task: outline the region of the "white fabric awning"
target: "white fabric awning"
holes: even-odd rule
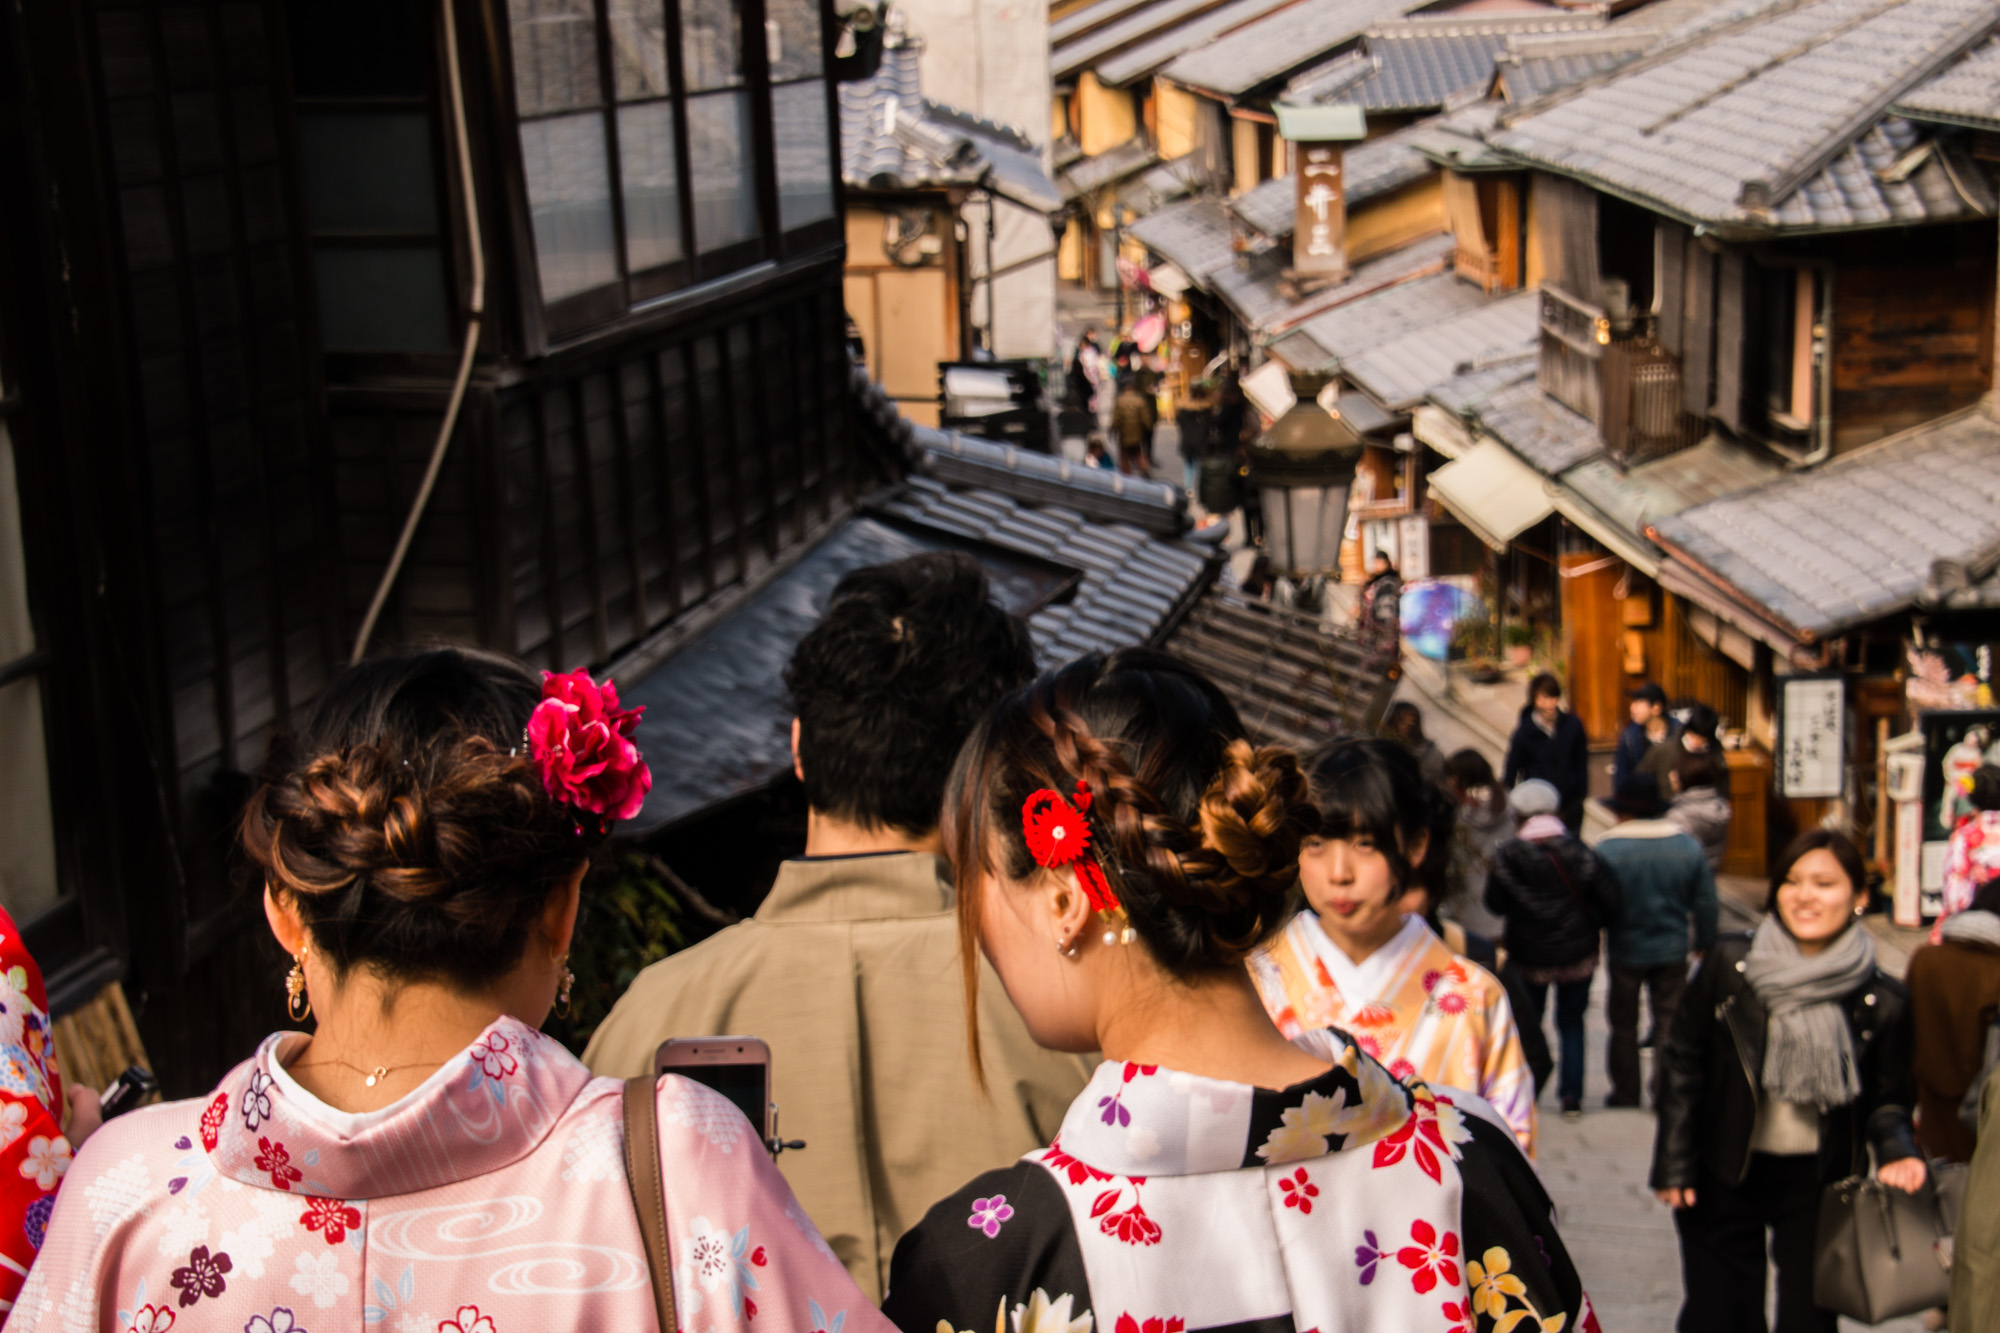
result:
[[[1428,476],[1433,495],[1490,547],[1503,551],[1516,535],[1555,512],[1542,476],[1497,441],[1484,440]]]

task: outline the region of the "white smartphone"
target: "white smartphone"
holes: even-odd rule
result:
[[[741,1110],[764,1142],[773,1137],[769,1048],[762,1039],[746,1036],[724,1036],[705,1038],[675,1038],[662,1043],[655,1054],[656,1075],[671,1072],[704,1084],[725,1096]]]

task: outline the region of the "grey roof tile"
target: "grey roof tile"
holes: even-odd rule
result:
[[[1060,81],[1086,70],[1094,70],[1105,79],[1104,66],[1118,55],[1163,37],[1171,43],[1186,29],[1206,21],[1213,22],[1216,10],[1253,0],[1235,0],[1219,5],[1217,0],[1155,0],[1093,30],[1051,46],[1051,74]],[[1254,0],[1264,6],[1264,12],[1281,0]]]
[[[1433,389],[1429,397],[1440,406],[1477,425],[1481,432],[1499,440],[1541,473],[1554,477],[1603,453],[1603,445],[1595,424],[1544,393],[1537,382],[1535,365],[1531,360],[1463,374]]]
[[[1098,0],[1049,23],[1049,39],[1052,45],[1066,42],[1100,28],[1112,21],[1127,16],[1153,0]]]
[[[886,47],[879,68],[871,78],[838,84],[842,178],[852,189],[891,189],[975,183],[989,176],[997,191],[1034,210],[1055,211],[1063,201],[1042,163],[1041,150],[1020,131],[924,98],[919,68],[922,43],[914,38]]]
[[[1074,199],[1143,171],[1159,162],[1157,153],[1145,135],[1139,135],[1097,155],[1078,159],[1059,174],[1059,189],[1065,201]]]
[[[1170,205],[1133,223],[1127,232],[1155,253],[1182,269],[1192,281],[1204,285],[1212,274],[1235,263],[1230,219],[1219,200],[1204,197]]]
[[[1400,337],[1377,335],[1370,348],[1342,360],[1341,375],[1391,411],[1407,411],[1465,367],[1503,361],[1518,362],[1531,355],[1539,337],[1540,292],[1529,290],[1493,299],[1481,297],[1480,303],[1457,314],[1411,329]]]
[[[1963,560],[2000,540],[2000,428],[1975,408],[1918,429],[1806,473],[1795,474],[1737,496],[1692,508],[1657,524],[1660,538],[1673,551],[1707,569],[1798,630],[1823,635],[1901,611],[1919,594],[1935,559]]]
[[[1524,112],[1491,138],[1500,149],[1515,156],[1654,203],[1667,212],[1713,224],[1761,228],[1825,229],[1973,216],[1979,207],[1960,196],[1943,161],[1927,161],[1908,181],[1888,185],[1875,176],[1869,158],[1889,150],[1903,132],[1883,108],[1991,32],[1996,17],[1991,0],[1807,0],[1803,3],[1739,10],[1721,6],[1677,30],[1658,49],[1619,70]]]
[[[1327,361],[1318,365],[1293,365],[1297,370],[1327,372],[1344,369],[1350,358],[1359,358],[1371,349],[1478,309],[1488,300],[1481,290],[1446,271],[1410,281],[1347,303],[1301,322],[1297,328],[1326,353]]]
[[[1892,109],[1909,118],[1989,130],[2000,129],[2000,39],[1991,40],[1960,61],[1901,96]]]
[[[1458,96],[1482,93],[1493,78],[1495,58],[1518,36],[1601,32],[1605,24],[1601,14],[1553,14],[1543,13],[1478,17],[1428,16],[1375,25],[1363,35],[1361,58],[1373,68],[1346,87],[1339,86],[1352,72],[1334,67],[1355,57],[1339,57],[1327,67],[1297,76],[1285,89],[1282,101],[1311,104],[1332,100],[1357,103],[1372,113],[1399,113],[1439,109]]]
[[[1302,0],[1201,46],[1190,49],[1162,70],[1170,80],[1227,97],[1236,98],[1278,81],[1359,38],[1370,25],[1420,7],[1421,0]]]
[[[1415,146],[1424,121],[1349,148],[1344,157],[1345,197],[1350,209],[1427,177],[1436,169]],[[1286,175],[1262,184],[1230,201],[1229,209],[1248,225],[1269,238],[1278,239],[1291,234],[1295,216],[1296,182]]]
[[[1223,4],[1158,32],[1120,52],[1101,61],[1096,72],[1104,83],[1122,87],[1150,77],[1181,55],[1291,4],[1296,0],[1228,0]]]

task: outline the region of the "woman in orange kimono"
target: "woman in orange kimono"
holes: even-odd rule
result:
[[[1284,1035],[1309,1048],[1325,1028],[1339,1028],[1399,1076],[1471,1091],[1489,1102],[1532,1157],[1535,1138],[1535,1086],[1501,982],[1478,965],[1451,952],[1426,923],[1425,912],[1442,897],[1442,874],[1456,812],[1450,796],[1422,779],[1410,754],[1380,740],[1339,743],[1318,757],[1311,776],[1322,829],[1300,852],[1301,882],[1310,905],[1248,963],[1269,1014]]]

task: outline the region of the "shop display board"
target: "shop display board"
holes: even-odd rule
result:
[[[1780,723],[1780,790],[1789,799],[1839,798],[1844,792],[1845,768],[1845,717],[1844,680],[1838,675],[1783,678]]]

